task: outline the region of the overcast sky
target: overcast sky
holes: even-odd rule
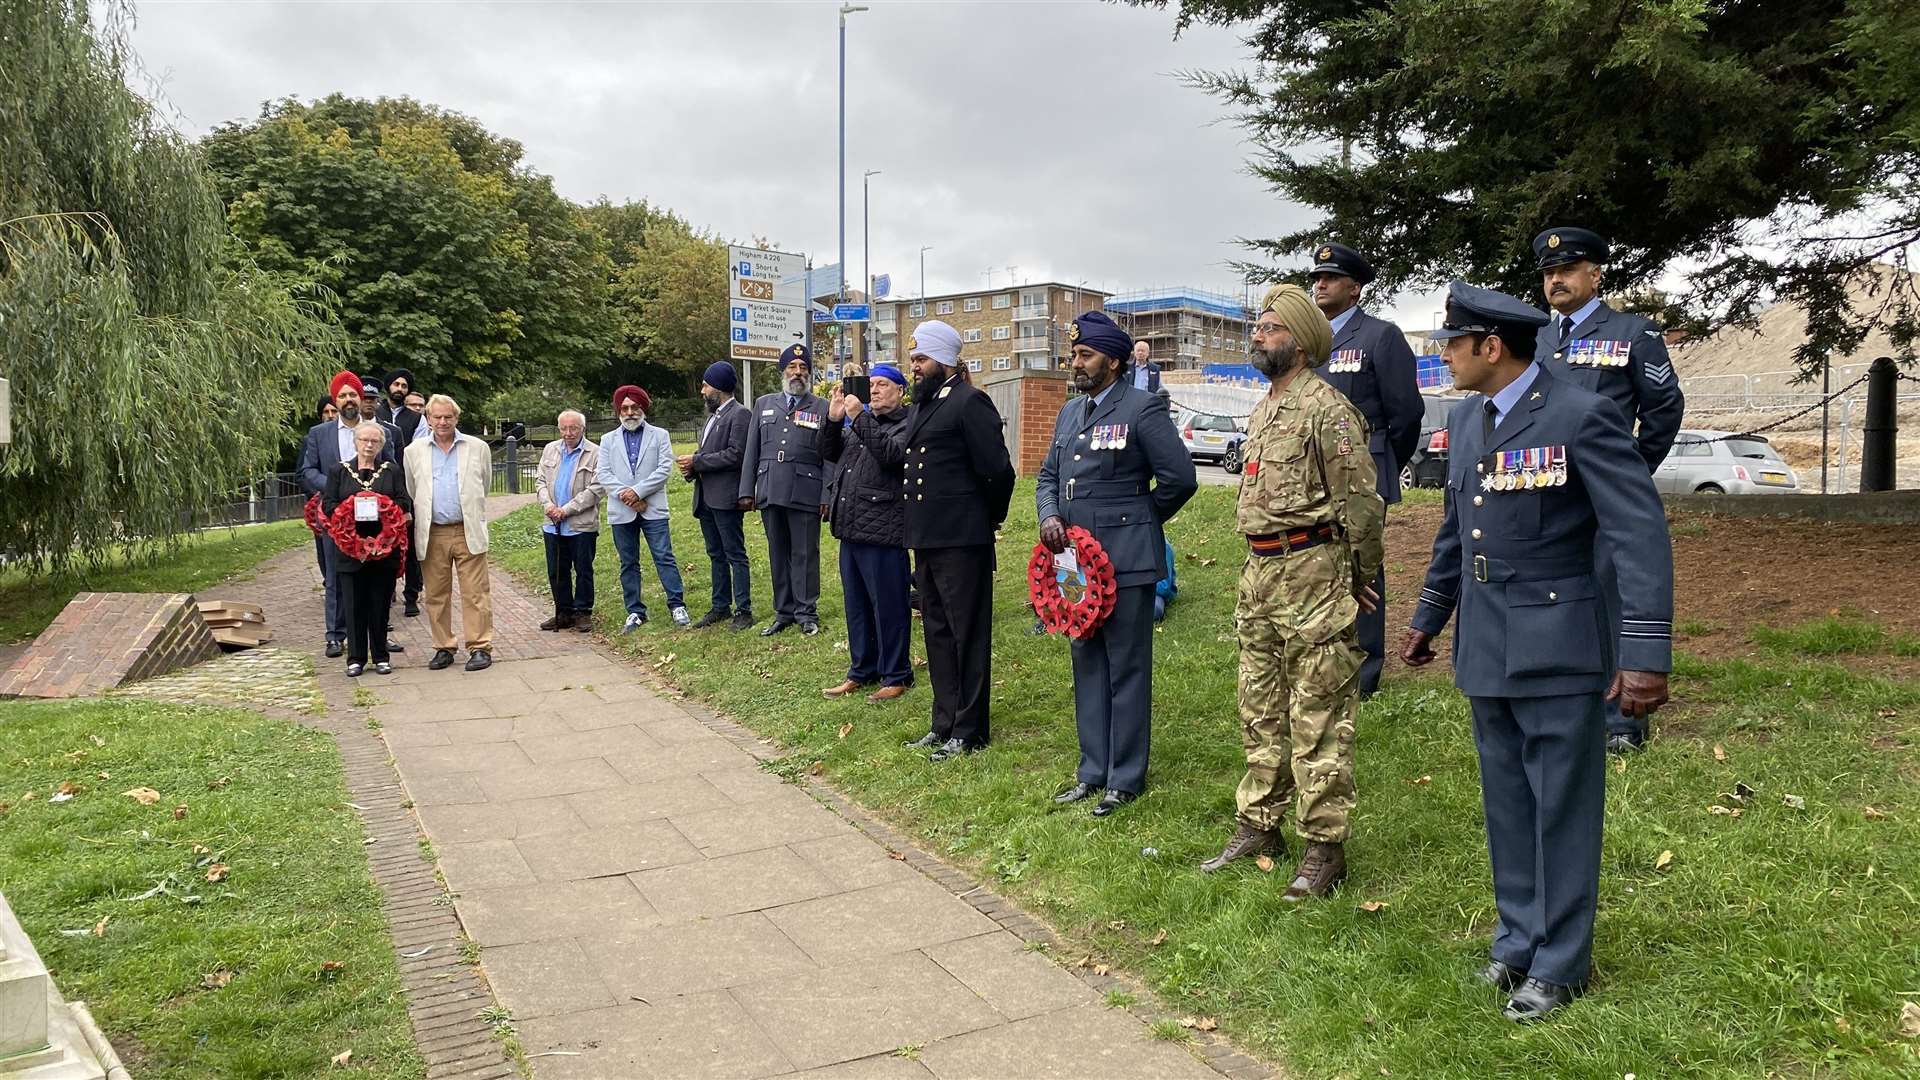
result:
[[[148,0],[138,3],[134,43],[176,124],[191,135],[258,114],[261,102],[282,97],[405,95],[467,114],[526,147],[526,161],[572,199],[648,200],[735,241],[761,236],[824,265],[838,260],[836,200],[837,5],[829,0],[686,3],[272,2],[268,0]],[[869,0],[870,11],[847,17],[847,253],[856,282],[861,264],[861,173],[872,168],[871,270],[892,275],[896,297],[918,293],[920,246],[925,245],[929,294],[1008,282],[1056,280],[1118,290],[1184,285],[1238,294],[1235,237],[1276,235],[1313,219],[1314,212],[1282,201],[1244,171],[1248,148],[1218,101],[1182,84],[1179,71],[1245,66],[1239,31],[1194,27],[1175,41],[1172,13],[1077,0],[932,2]],[[1413,299],[1408,328],[1426,326],[1428,302]]]

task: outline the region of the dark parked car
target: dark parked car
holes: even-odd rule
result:
[[[1446,477],[1448,436],[1446,426],[1448,415],[1464,395],[1423,394],[1424,413],[1420,435],[1411,459],[1402,466],[1401,485],[1403,489],[1418,487],[1438,488],[1444,486]]]

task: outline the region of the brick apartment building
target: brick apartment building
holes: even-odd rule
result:
[[[1066,328],[1078,314],[1103,308],[1106,292],[1058,283],[1041,283],[932,296],[923,299],[886,301],[875,304],[875,361],[905,365],[904,339],[919,322],[931,319],[943,320],[960,332],[963,340],[961,358],[974,373],[1023,368],[1046,369],[1056,367],[1069,351]]]

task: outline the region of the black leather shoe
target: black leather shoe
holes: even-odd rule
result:
[[[780,618],[776,618],[771,624],[760,631],[760,636],[766,637],[774,635],[795,624],[793,621]]]
[[[388,653],[397,653],[405,651],[405,646],[390,639],[386,643]]]
[[[1576,988],[1547,982],[1529,977],[1513,993],[1502,1013],[1507,1019],[1521,1023],[1543,1020],[1571,1003],[1577,993]]]
[[[1121,807],[1134,801],[1138,798],[1138,794],[1114,790],[1109,790],[1092,810],[1092,817],[1108,817]]]
[[[1494,959],[1476,973],[1478,979],[1510,995],[1527,980],[1526,972],[1502,961]]]
[[[938,763],[973,753],[979,748],[957,738],[952,738],[943,743],[929,755],[929,761]]]
[[[1624,756],[1638,753],[1644,750],[1644,738],[1636,734],[1622,732],[1610,734],[1606,742],[1606,753],[1616,756]]]
[[[702,629],[730,621],[731,611],[720,609],[712,609],[691,625],[691,629]]]
[[[447,668],[452,664],[454,657],[452,650],[444,649],[437,649],[427,665],[430,670],[439,670]]]
[[[337,658],[344,655],[344,646],[343,642],[328,640],[325,645],[325,656],[328,658]]]
[[[928,748],[940,745],[943,741],[931,731],[915,740],[903,743],[904,747],[912,749]]]
[[[756,620],[755,616],[749,611],[740,611],[735,613],[730,622],[730,629],[737,632],[744,630],[752,626]]]
[[[1067,805],[1097,796],[1101,790],[1098,786],[1091,785],[1084,782],[1077,782],[1070,787],[1052,797],[1056,804]]]
[[[800,624],[800,628],[803,635],[809,637],[817,635],[821,632],[821,626],[816,622],[805,622]]]
[[[405,617],[418,617],[420,613],[420,609],[416,601],[412,599],[406,600],[403,613]]]
[[[465,670],[470,672],[483,670],[492,665],[490,650],[484,649],[472,650],[465,665]]]

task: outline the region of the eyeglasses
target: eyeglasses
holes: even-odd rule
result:
[[[1270,336],[1279,332],[1286,328],[1281,324],[1269,322],[1262,322],[1254,326],[1253,331],[1256,335]]]

